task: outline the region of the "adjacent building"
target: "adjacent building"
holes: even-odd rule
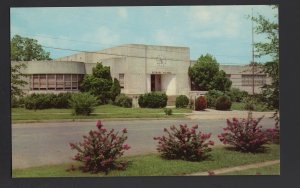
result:
[[[193,65],[196,61],[190,60],[190,52],[188,47],[158,46],[152,45],[128,44],[93,52],[84,52],[64,57],[51,61],[34,61],[24,62],[27,66],[23,71],[24,74],[28,75],[27,80],[28,84],[22,89],[27,93],[40,92],[38,93],[49,92],[57,93],[62,92],[77,92],[79,89],[79,85],[85,74],[92,74],[92,68],[96,66],[96,63],[101,63],[106,66],[110,66],[111,76],[119,80],[122,90],[121,92],[131,96],[135,96],[152,91],[160,91],[164,92],[169,96],[185,95],[190,96],[201,94],[201,91],[191,91],[191,83],[188,74],[188,68]],[[237,65],[220,65],[220,69],[224,70],[232,82],[232,86],[248,92],[251,94],[253,89],[253,74],[254,76],[254,92],[259,94],[261,86],[271,81],[266,75],[256,70],[254,75],[252,72],[252,67]],[[20,62],[12,62],[13,65]]]

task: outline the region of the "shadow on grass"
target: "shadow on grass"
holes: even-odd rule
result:
[[[122,161],[117,161],[117,163],[110,167],[106,169],[100,169],[97,171],[93,171],[86,168],[85,167],[83,163],[77,164],[79,165],[75,165],[71,164],[69,168],[65,169],[66,172],[71,172],[78,171],[89,174],[100,175],[107,175],[112,171],[124,171],[128,168],[132,166],[133,162],[132,160],[124,160]]]

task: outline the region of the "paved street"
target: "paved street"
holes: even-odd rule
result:
[[[70,162],[74,152],[70,148],[68,143],[82,141],[82,135],[87,134],[89,130],[96,129],[95,125],[96,121],[94,122],[76,122],[54,123],[35,123],[13,124],[12,127],[12,154],[13,168],[24,168],[33,166],[37,166],[49,164],[57,164],[65,162]],[[226,125],[225,120],[133,120],[129,121],[103,121],[104,127],[108,129],[115,128],[113,129],[120,130],[127,127],[128,131],[128,138],[127,143],[132,147],[125,155],[133,155],[151,153],[156,151],[155,147],[156,143],[153,139],[154,136],[158,136],[163,134],[163,128],[168,127],[171,125],[188,124],[189,126],[198,124],[200,130],[206,133],[212,133],[212,139],[218,144],[220,144],[217,138],[217,134],[219,134]],[[266,117],[260,124],[265,128],[273,127],[275,121]]]

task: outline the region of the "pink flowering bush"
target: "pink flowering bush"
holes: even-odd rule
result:
[[[121,170],[125,169],[128,163],[127,161],[117,161],[117,159],[123,155],[126,149],[127,151],[131,147],[124,143],[127,139],[126,132],[127,134],[127,129],[123,129],[121,135],[119,135],[119,131],[115,133],[114,128],[109,131],[104,128],[100,120],[98,120],[96,125],[98,130],[91,130],[87,136],[83,136],[84,139],[83,142],[75,143],[70,143],[71,150],[77,150],[77,153],[73,159],[79,161],[83,162],[84,166],[80,167],[84,172],[88,172],[97,173],[101,171],[108,173],[109,170],[113,169],[117,169]]]
[[[227,127],[222,130],[226,131],[224,132],[219,135],[218,136],[221,142],[225,144],[233,145],[236,149],[247,152],[256,152],[262,149],[263,149],[263,145],[268,143],[270,140],[267,132],[262,130],[262,126],[258,125],[260,121],[261,121],[263,117],[256,119],[248,117],[247,119],[238,120],[237,118],[233,118],[231,122],[228,118],[227,121]]]
[[[198,129],[198,125],[193,126],[192,128],[188,128],[187,125],[182,125],[178,128],[173,125],[169,130],[165,127],[164,131],[167,135],[160,137],[154,137],[154,140],[158,140],[158,144],[157,149],[161,156],[168,159],[180,159],[193,161],[197,161],[205,159],[208,155],[211,150],[210,146],[214,145],[214,141],[208,141],[212,133],[206,134],[195,131]]]
[[[279,144],[280,142],[280,129],[279,124],[275,124],[275,127],[273,128],[267,129],[267,133],[271,142],[275,144]]]

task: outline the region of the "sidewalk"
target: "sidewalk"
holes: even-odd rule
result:
[[[218,169],[210,171],[213,172],[215,176],[216,175],[232,172],[245,170],[258,168],[272,165],[279,164],[280,162],[280,160],[272,160],[274,161],[269,161],[257,163],[245,165],[238,166],[234,167]],[[209,175],[209,172],[200,172],[198,173],[188,174],[185,176],[205,176]]]

